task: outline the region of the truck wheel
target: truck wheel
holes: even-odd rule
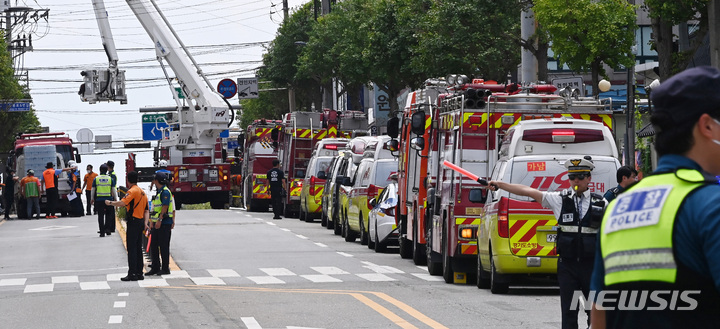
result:
[[[224,209],[225,207],[225,205],[224,200],[211,200],[210,203],[211,208],[214,209]]]
[[[425,252],[426,248],[425,246],[419,243],[419,238],[415,228],[413,231],[413,246],[412,255],[413,261],[415,265],[426,265],[427,257]],[[415,225],[416,227],[419,225]]]
[[[398,240],[399,248],[399,253],[402,259],[407,259],[412,257],[412,246],[407,238],[406,239],[407,233],[407,227],[406,220],[401,217],[400,226],[401,224],[400,235]],[[399,207],[395,210],[399,211]],[[406,232],[404,236],[402,232]],[[399,214],[399,212],[395,213]]]
[[[23,200],[16,200],[15,205],[16,212],[19,219],[26,219],[27,217],[27,206],[26,199],[21,199]]]
[[[490,278],[487,272],[484,271],[481,260],[481,254],[478,250],[477,259],[476,285],[480,289],[489,289],[490,287]]]
[[[442,265],[440,262],[436,262],[432,261],[432,229],[429,225],[427,229],[426,240],[426,254],[428,271],[430,275],[436,276],[442,274]]]
[[[300,221],[306,221],[306,214],[302,209],[302,207],[300,207],[299,211],[299,215],[298,217]]]
[[[325,214],[325,210],[323,208],[321,215],[321,226],[323,227],[327,227],[328,224],[327,217]]]
[[[359,222],[360,234],[359,232],[361,246],[362,245],[367,245],[369,239],[368,234],[365,229],[364,224],[362,213],[361,213],[359,217]]]
[[[454,274],[451,261],[450,253],[448,249],[447,236],[446,231],[443,227],[442,242],[442,274],[443,278],[446,283],[455,283],[453,279]]]
[[[490,259],[491,270],[490,281],[490,289],[492,294],[506,294],[509,289],[508,283],[503,282],[499,282],[498,278],[499,274],[497,272],[492,255],[492,250],[491,248]]]
[[[347,219],[346,219],[342,222],[344,223],[343,225],[345,229],[345,236],[344,238],[346,242],[354,242],[356,239],[356,233],[352,231],[350,227]]]
[[[330,226],[332,225],[334,230],[334,234],[337,235],[341,235],[342,233],[342,225],[339,219],[337,212],[336,213],[333,217],[332,215],[332,220],[331,224],[329,221]]]

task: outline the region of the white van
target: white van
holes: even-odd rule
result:
[[[521,121],[507,132],[499,151],[500,158],[494,166],[491,179],[530,186],[542,191],[559,191],[571,187],[564,164],[567,159],[591,156],[594,166],[589,187],[590,192],[602,195],[616,185],[616,171],[620,166],[616,144],[609,128],[602,123],[586,120],[559,118]],[[554,275],[557,270],[557,256],[555,246],[557,220],[551,211],[528,197],[515,195],[503,190],[491,192],[483,209],[483,219],[478,231],[478,287],[491,289],[493,293],[504,293],[514,276],[541,275]]]

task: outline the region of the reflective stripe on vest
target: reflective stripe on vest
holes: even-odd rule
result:
[[[36,180],[28,180],[25,184],[24,189],[25,193],[25,197],[39,197],[38,181]]]
[[[174,198],[171,193],[167,186],[163,186],[163,189],[157,193],[157,194],[152,200],[151,222],[156,222],[159,220],[163,220],[159,216],[162,211],[162,202],[160,196],[162,191],[166,190],[171,194],[170,203],[168,207],[167,214],[171,219],[173,217],[174,203]]]
[[[568,225],[559,225],[559,228],[563,231],[561,232],[576,233],[578,232],[578,226]],[[600,230],[596,228],[586,227],[582,226],[584,227],[581,227],[580,233],[590,234],[594,234],[598,232]]]
[[[99,197],[111,197],[112,195],[111,177],[107,175],[100,175],[95,178],[96,196]]]
[[[654,281],[674,283],[677,275],[677,265],[674,259],[672,237],[675,218],[685,198],[694,190],[703,185],[704,178],[700,172],[687,169],[681,169],[676,172],[654,175],[645,178],[628,191],[621,194],[610,203],[603,219],[600,237],[601,249],[605,270],[604,283],[608,285],[640,281]]]

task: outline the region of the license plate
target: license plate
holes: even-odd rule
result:
[[[557,238],[557,234],[547,234],[546,239],[547,242],[551,243],[555,243]]]
[[[207,190],[210,191],[217,191],[222,189],[222,187],[220,186],[211,186],[207,187]]]

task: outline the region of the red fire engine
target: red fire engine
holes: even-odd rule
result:
[[[612,112],[607,104],[596,99],[554,95],[556,88],[551,85],[533,85],[524,87],[516,84],[501,85],[490,81],[475,80],[470,84],[461,77],[455,76],[446,80],[428,80],[424,89],[411,93],[402,116],[400,144],[401,154],[399,180],[398,224],[400,228],[400,251],[402,257],[412,257],[416,264],[427,262],[429,272],[434,275],[442,274],[446,282],[463,281],[466,273],[474,273],[477,269],[477,229],[487,193],[477,182],[466,179],[441,164],[446,160],[452,162],[484,178],[488,177],[497,159],[501,141],[507,129],[524,119],[567,117],[599,121],[612,128]]]
[[[269,120],[261,119],[253,122],[245,131],[245,141],[244,146],[238,146],[243,154],[242,173],[242,198],[246,209],[250,211],[267,211],[270,205],[269,183],[266,176],[267,172],[272,168],[272,160],[278,158],[278,146],[276,141],[283,126],[282,122],[278,120]]]

